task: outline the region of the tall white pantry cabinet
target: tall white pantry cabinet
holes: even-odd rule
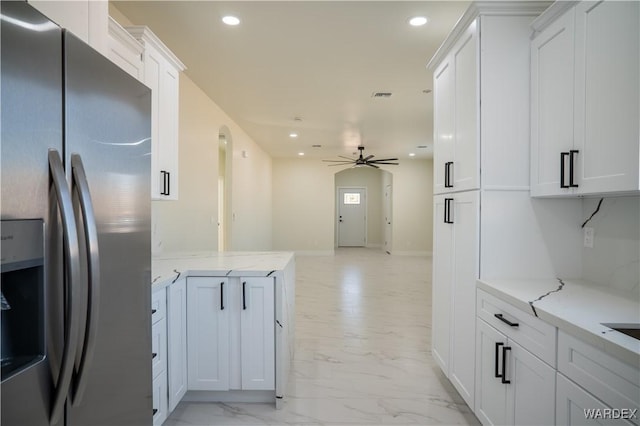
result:
[[[541,232],[539,221],[551,215],[559,221],[577,219],[570,216],[575,209],[557,205],[539,207],[532,203],[529,192],[530,52],[531,22],[549,5],[544,3],[516,2],[473,3],[428,64],[434,79],[434,210],[432,354],[435,360],[472,410],[476,400],[476,279],[483,278],[555,277],[559,272],[548,249],[548,232]],[[565,272],[576,274],[579,254],[572,254],[576,236],[559,225],[553,238],[559,249],[568,252]]]

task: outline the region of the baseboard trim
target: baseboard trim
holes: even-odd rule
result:
[[[427,257],[431,257],[432,255],[432,251],[400,251],[392,250],[390,255],[401,256],[414,256]]]
[[[299,250],[295,251],[296,256],[332,256],[335,254],[334,250]]]

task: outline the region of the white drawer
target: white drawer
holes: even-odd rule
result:
[[[162,374],[154,379],[152,383],[152,407],[154,411],[153,420],[153,425],[161,425],[166,419],[168,415],[167,385],[167,378],[166,374]]]
[[[556,365],[556,339],[557,329],[532,315],[509,304],[480,289],[477,289],[477,315],[505,335],[553,367]]]
[[[163,287],[163,289],[153,292],[151,296],[152,324],[154,324],[166,316],[166,291]]]
[[[160,374],[166,371],[167,338],[166,319],[161,319],[161,320],[152,325],[152,377],[156,377]]]
[[[562,373],[613,409],[638,409],[636,415],[640,418],[640,366],[631,366],[591,345],[580,340],[562,331],[559,331],[558,342],[558,371]],[[638,425],[638,418],[631,420]]]

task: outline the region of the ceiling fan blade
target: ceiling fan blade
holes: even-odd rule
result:
[[[374,165],[372,164],[379,165],[399,165],[399,163],[391,162],[378,162],[372,163],[370,162],[366,164]]]
[[[355,161],[357,159],[353,158],[339,155],[338,157],[341,158],[346,159],[351,161]]]
[[[363,158],[364,161],[367,161],[374,157],[374,155],[368,155],[368,156]]]
[[[369,162],[375,162],[394,161],[398,161],[398,158],[386,158],[384,159],[380,159],[372,160]]]
[[[339,163],[335,164],[330,164],[328,165],[329,167],[334,166],[346,166],[354,164],[352,163]]]
[[[368,165],[366,166],[372,167],[377,169],[381,168],[380,167],[374,164],[372,164],[369,162],[364,164]]]
[[[333,162],[348,163],[352,163],[355,161],[351,160],[350,161],[342,160],[328,160],[324,159],[321,161],[326,162]]]

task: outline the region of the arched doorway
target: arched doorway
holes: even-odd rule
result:
[[[392,246],[392,174],[385,170],[366,167],[347,168],[334,174],[336,203],[335,220],[335,247],[361,247],[378,248],[391,254]]]

